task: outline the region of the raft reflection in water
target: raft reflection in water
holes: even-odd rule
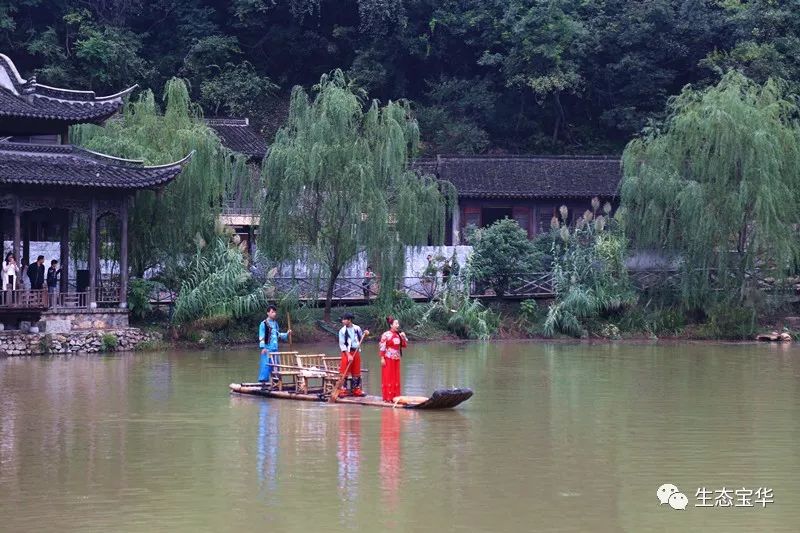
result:
[[[362,412],[358,409],[351,409],[335,408],[338,412],[338,423],[339,421],[337,444],[338,476],[338,483],[341,501],[345,503],[342,509],[343,519],[352,519],[355,513],[355,508],[358,498],[358,487],[361,458],[361,420]]]
[[[257,465],[257,469],[260,488],[265,488],[271,491],[277,489],[278,441],[279,437],[278,430],[278,411],[271,412],[269,402],[260,402],[258,420]]]

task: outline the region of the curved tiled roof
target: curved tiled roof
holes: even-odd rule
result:
[[[456,156],[441,155],[437,157],[435,171],[439,178],[450,182],[456,187],[459,197],[488,198],[582,198],[594,196],[616,197],[621,176],[621,160],[617,157],[583,156]]]
[[[25,80],[20,75],[11,59],[0,53],[0,117],[55,120],[71,124],[86,122],[101,122],[119,110],[123,104],[123,98],[137,87],[136,85],[114,95],[99,97],[92,91],[82,91],[59,88],[38,84],[35,78]]]
[[[251,127],[247,118],[242,119],[230,118],[209,118],[205,120],[206,124],[216,132],[224,146],[235,152],[245,155],[250,159],[260,160],[264,158],[267,150],[267,145],[263,137]]]
[[[52,145],[0,142],[0,185],[36,185],[126,189],[138,189],[157,188],[166,184],[177,176],[192,154],[179,161],[165,165],[155,166],[145,166],[142,162],[117,158],[101,154],[70,145]]]

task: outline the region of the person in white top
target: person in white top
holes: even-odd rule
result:
[[[8,253],[2,267],[2,281],[4,290],[14,290],[18,281],[20,269],[13,254],[14,253]]]
[[[340,367],[339,371],[342,376],[351,376],[351,391],[344,389],[339,393],[343,395],[362,396],[366,395],[362,392],[361,368],[361,358],[360,353],[361,343],[364,337],[369,334],[369,330],[363,330],[357,325],[353,324],[354,316],[348,312],[342,315],[341,320],[343,326],[339,332],[339,346],[341,353]]]
[[[16,303],[16,296],[13,290],[16,289],[19,282],[20,269],[13,253],[8,253],[5,260],[2,264],[2,271],[0,276],[2,279],[2,287],[3,291],[9,291],[7,295],[5,292],[0,293],[3,297],[3,301],[6,305]]]

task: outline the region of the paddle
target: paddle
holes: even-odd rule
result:
[[[351,367],[354,360],[354,356],[348,363],[344,371],[339,378],[336,383],[328,401],[332,403],[335,403],[341,393],[341,388],[349,372]],[[364,334],[361,339],[358,350],[359,354],[361,353],[361,344],[367,336],[367,334]]]
[[[289,348],[291,352],[292,344],[292,336],[291,329],[292,331],[291,320],[291,316],[289,312],[287,310],[287,318],[289,334],[288,333],[289,347]]]

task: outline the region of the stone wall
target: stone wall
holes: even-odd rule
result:
[[[60,334],[84,330],[113,330],[129,328],[128,309],[108,308],[87,309],[78,311],[67,308],[56,308],[43,313],[38,326],[42,333]]]
[[[122,328],[102,331],[87,331],[64,333],[25,333],[18,331],[6,331],[0,332],[0,355],[13,356],[57,354],[80,354],[95,353],[107,351],[130,351],[145,343],[157,342],[161,340],[161,335],[157,333],[145,332],[137,328]],[[104,337],[112,335],[116,338],[116,346],[110,350],[105,346]]]

